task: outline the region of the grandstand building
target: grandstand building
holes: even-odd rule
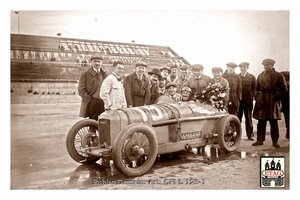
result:
[[[129,74],[135,70],[134,64],[139,60],[149,63],[147,71],[151,71],[154,67],[159,68],[165,65],[172,63],[179,66],[183,64],[189,64],[184,58],[180,56],[169,47],[163,46],[129,43],[114,42],[82,39],[55,37],[16,34],[11,34],[11,47],[10,51],[11,59],[11,103],[26,103],[28,96],[28,89],[32,89],[32,94],[44,95],[57,95],[55,94],[72,95],[77,94],[78,81],[81,73],[86,70],[90,65],[90,59],[93,54],[104,55],[103,65],[108,71],[112,71],[112,63],[116,60],[120,60],[124,62],[125,66],[125,73]]]

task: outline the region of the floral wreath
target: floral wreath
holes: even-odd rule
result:
[[[225,103],[224,98],[226,96],[226,92],[227,88],[219,83],[209,83],[206,88],[201,92],[203,93],[198,94],[196,98],[202,103],[208,104],[218,109],[219,110],[226,110],[226,106],[223,104]]]

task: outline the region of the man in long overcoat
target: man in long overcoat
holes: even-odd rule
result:
[[[98,116],[103,112],[104,112],[104,104],[103,100],[99,97],[100,89],[101,85],[103,81],[108,75],[108,74],[107,70],[103,69],[102,65],[103,57],[101,56],[93,56],[91,59],[91,63],[92,67],[91,67],[86,71],[82,73],[79,80],[78,91],[82,99],[81,104],[79,116],[84,118],[88,117],[90,119],[98,120]]]
[[[143,106],[149,104],[150,98],[150,91],[149,82],[148,78],[144,74],[148,65],[145,62],[139,61],[135,64],[135,67],[136,71],[131,74],[130,74],[125,78],[124,83],[125,91],[125,95],[128,107],[131,108],[129,107]]]
[[[237,66],[237,64],[230,62],[231,63],[227,63],[227,69],[222,76],[224,78],[228,81],[230,90],[229,91],[229,95],[228,110],[229,114],[234,114],[232,115],[238,116],[238,113],[240,101],[242,98],[242,85],[240,77],[234,72],[234,71]]]
[[[280,146],[278,143],[279,133],[278,122],[281,118],[281,108],[280,101],[287,91],[287,87],[286,83],[282,74],[276,71],[273,67],[276,62],[272,59],[269,58],[262,61],[262,66],[263,64],[265,70],[258,76],[257,81],[257,85],[254,92],[255,99],[256,101],[253,113],[253,118],[258,119],[257,130],[257,142],[253,143],[252,146],[262,145],[265,140],[266,130],[266,126],[268,120],[270,122],[271,130],[271,136],[274,147],[279,148]]]

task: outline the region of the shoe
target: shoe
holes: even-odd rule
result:
[[[253,141],[255,139],[251,136],[249,136],[248,139],[249,140]]]
[[[252,144],[252,146],[254,146],[263,145],[263,142],[260,142],[258,141]]]
[[[273,142],[273,146],[277,148],[280,148],[280,146],[277,142]]]

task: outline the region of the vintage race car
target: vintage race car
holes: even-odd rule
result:
[[[188,102],[181,102],[177,103],[163,100],[151,105],[115,110],[106,111],[100,115],[98,121],[87,119],[80,120],[72,126],[68,133],[66,140],[66,145],[69,155],[76,161],[83,164],[93,163],[101,158],[112,160],[118,171],[127,176],[139,176],[147,172],[153,165],[158,155],[201,147],[211,144],[219,144],[221,150],[227,153],[235,151],[238,147],[240,143],[242,135],[240,120],[235,116],[219,110],[209,105],[200,103]]]

